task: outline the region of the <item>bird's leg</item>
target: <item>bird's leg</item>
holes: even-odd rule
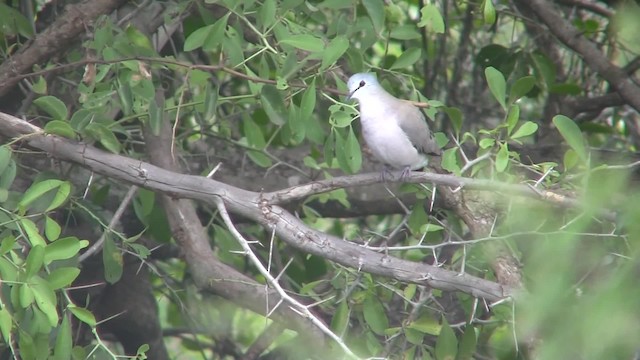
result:
[[[387,176],[388,175],[390,175],[391,179],[393,179],[393,174],[388,166],[385,164],[381,173],[381,178],[382,182],[386,182]]]
[[[412,169],[411,168],[410,166],[406,166],[401,172],[400,181],[404,182],[411,174]]]

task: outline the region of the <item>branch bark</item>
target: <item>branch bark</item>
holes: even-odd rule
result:
[[[178,174],[141,161],[105,152],[90,146],[56,136],[43,134],[41,129],[11,115],[0,113],[0,133],[15,138],[30,147],[42,150],[58,159],[73,162],[100,174],[133,184],[177,198],[187,198],[205,202],[215,206],[216,197],[222,198],[229,211],[257,222],[273,230],[279,238],[295,248],[359,270],[411,283],[420,284],[447,291],[460,291],[495,302],[508,297],[515,297],[517,288],[500,284],[470,275],[447,270],[421,263],[417,263],[374,252],[355,244],[310,228],[299,219],[279,206],[264,198],[263,194],[244,190],[219,182],[199,176]],[[203,248],[193,249],[203,257],[210,249]],[[359,175],[372,180],[379,174]],[[208,278],[208,283],[214,282]]]
[[[6,95],[20,80],[19,76],[31,70],[34,65],[48,60],[55,54],[64,49],[82,33],[86,30],[88,23],[94,20],[101,15],[110,13],[126,2],[126,0],[86,0],[81,3],[67,7],[65,13],[42,33],[36,36],[33,42],[28,46],[23,47],[14,55],[0,66],[0,97]]]
[[[624,70],[611,63],[605,55],[598,48],[594,43],[589,40],[567,20],[561,16],[561,13],[555,5],[545,0],[516,0],[519,5],[530,8],[537,16],[560,41],[580,55],[592,70],[598,73],[614,87],[625,101],[637,111],[640,111],[640,87],[636,86]]]

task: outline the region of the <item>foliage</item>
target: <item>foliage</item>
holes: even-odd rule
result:
[[[157,19],[143,19],[145,9],[122,21],[106,14],[91,22],[85,35],[46,62],[35,64],[16,99],[0,85],[1,111],[30,119],[47,134],[143,162],[149,161],[149,138],[171,132],[171,157],[189,173],[211,177],[224,184],[262,194],[324,179],[380,169],[360,139],[357,107],[344,98],[349,74],[375,70],[387,91],[421,105],[443,149],[441,168],[454,175],[479,182],[452,184],[388,184],[369,192],[351,177],[331,191],[319,191],[284,205],[303,221],[303,225],[387,256],[460,273],[461,282],[481,278],[518,290],[515,297],[492,302],[464,290],[450,291],[424,273],[416,281],[400,281],[400,275],[378,276],[367,259],[350,258],[348,266],[330,259],[351,254],[311,254],[283,241],[267,224],[225,215],[225,206],[199,201],[196,206],[216,259],[247,276],[257,299],[267,299],[267,285],[297,296],[278,305],[303,313],[293,302],[311,304],[309,316],[326,325],[327,354],[313,353],[291,322],[267,320],[224,292],[214,294],[196,278],[203,264],[188,256],[154,257],[155,247],[183,246],[174,223],[161,206],[177,191],[146,183],[137,191],[127,214],[114,215],[132,181],[89,171],[91,163],[75,161],[59,166],[32,160],[22,146],[39,149],[26,137],[11,139],[7,133],[0,151],[0,313],[1,353],[26,359],[114,358],[122,351],[142,360],[155,345],[147,344],[132,352],[112,344],[107,325],[112,319],[96,315],[101,302],[88,300],[87,308],[70,294],[91,263],[84,254],[98,243],[101,284],[108,287],[132,276],[126,260],[133,258],[149,272],[169,353],[194,358],[238,357],[256,346],[262,334],[273,336],[263,350],[276,356],[285,352],[290,358],[344,356],[422,359],[512,358],[533,355],[542,358],[631,358],[637,351],[639,295],[636,284],[640,210],[635,182],[638,109],[625,95],[623,86],[639,88],[632,80],[640,62],[632,14],[640,14],[636,4],[623,2],[620,10],[604,2],[564,5],[543,1],[426,2],[261,0],[163,3]],[[11,2],[0,5],[3,66],[31,46],[39,20]],[[544,9],[555,11],[592,47],[560,43],[546,33]],[[592,56],[600,56],[624,78],[601,69]],[[513,184],[527,185],[537,199],[509,190]],[[441,200],[448,192],[461,194],[462,207]],[[73,336],[83,323],[89,330],[89,341]],[[511,266],[514,283],[504,281],[504,261]],[[272,318],[273,302],[262,310]],[[92,231],[78,233],[79,223]],[[302,243],[308,228],[299,228]]]

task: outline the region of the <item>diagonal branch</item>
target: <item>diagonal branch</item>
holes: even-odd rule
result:
[[[34,65],[50,59],[56,53],[66,50],[66,46],[76,39],[80,34],[84,33],[89,23],[101,15],[110,13],[126,2],[125,0],[86,0],[81,3],[67,6],[66,11],[42,33],[37,35],[32,43],[28,46],[23,47],[14,55],[0,65],[0,97],[6,95],[21,78],[16,76],[29,72]]]
[[[380,254],[340,238],[326,234],[308,227],[304,222],[282,208],[267,201],[258,193],[245,190],[200,176],[185,175],[169,171],[145,162],[105,152],[90,146],[56,136],[43,134],[42,130],[22,120],[0,112],[0,133],[12,137],[26,145],[46,152],[51,156],[62,160],[76,163],[97,173],[162,193],[171,197],[192,199],[215,205],[215,198],[222,198],[229,211],[257,222],[275,231],[281,239],[297,249],[326,258],[337,263],[373,274],[392,278],[405,282],[429,286],[446,291],[460,291],[492,301],[516,296],[517,288],[500,284],[470,275],[447,270],[433,266],[401,259],[385,254]],[[374,178],[378,174],[362,175]]]
[[[557,38],[567,46],[579,54],[592,70],[596,72],[611,84],[625,101],[637,111],[640,111],[640,87],[634,84],[632,80],[624,70],[612,64],[593,42],[589,40],[567,20],[561,16],[562,14],[556,6],[546,0],[517,0],[522,6],[529,7]]]

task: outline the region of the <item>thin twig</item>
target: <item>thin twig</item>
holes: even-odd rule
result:
[[[104,231],[98,241],[95,242],[89,249],[79,256],[79,262],[82,262],[102,249],[102,246],[108,233],[115,227],[124,213],[124,212],[135,195],[138,189],[138,187],[133,184],[129,189],[120,205],[117,209],[112,218],[108,226]]]
[[[340,337],[334,333],[318,318],[305,306],[289,295],[286,292],[260,261],[251,248],[248,242],[238,230],[233,223],[230,217],[222,198],[216,196],[215,203],[217,208],[228,229],[238,241],[248,257],[261,274],[264,276],[270,286],[281,296],[282,300],[289,304],[293,310],[299,313],[304,317],[309,319],[315,325],[324,333],[338,343],[345,353],[354,358],[358,358],[349,348]]]

